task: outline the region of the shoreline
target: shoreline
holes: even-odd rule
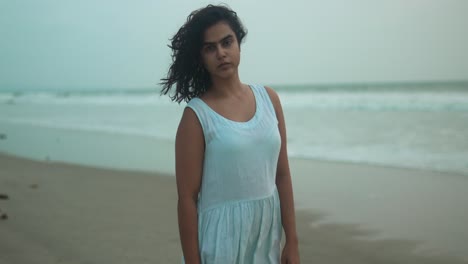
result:
[[[166,174],[174,174],[174,139],[153,137],[148,135],[139,135],[128,133],[118,133],[102,130],[80,130],[69,128],[53,127],[20,123],[14,123],[0,120],[5,126],[0,132],[0,153],[46,162],[51,161],[102,168],[116,169],[128,171],[159,172]],[[299,155],[295,156],[290,155],[289,160],[320,162],[332,164],[345,164],[370,167],[376,167],[386,169],[400,169],[433,173],[439,173],[465,176],[468,180],[468,170],[464,169],[457,170],[442,168],[438,169],[419,166],[406,166],[402,164],[396,164],[360,161],[342,160],[335,160],[324,158],[312,158]],[[35,131],[33,136],[30,132],[31,128]],[[31,145],[24,145],[25,140]],[[127,153],[136,153],[139,155],[131,155]]]
[[[9,194],[10,200],[0,200],[0,209],[8,214],[9,219],[0,221],[0,247],[5,249],[6,254],[0,255],[0,263],[162,263],[180,263],[181,252],[178,237],[176,209],[176,194],[175,177],[165,174],[106,169],[54,162],[41,162],[0,154],[0,193]],[[298,207],[296,211],[302,263],[468,263],[468,256],[459,256],[443,250],[420,251],[423,242],[407,238],[380,238],[376,235],[381,231],[370,228],[362,222],[352,222],[334,221],[334,217],[319,209],[303,208]],[[313,164],[317,172],[323,170],[318,164],[329,168],[338,174],[341,169],[336,165],[317,162]],[[464,226],[458,226],[459,230],[463,231]],[[321,196],[315,193],[315,199]],[[362,169],[369,169],[358,165]],[[326,183],[322,187],[326,189]]]

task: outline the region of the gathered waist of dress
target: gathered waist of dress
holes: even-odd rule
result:
[[[275,185],[272,191],[267,195],[260,196],[256,197],[240,199],[236,199],[228,200],[222,202],[218,202],[214,204],[207,206],[203,206],[200,202],[198,205],[198,212],[199,214],[208,212],[208,211],[222,207],[236,206],[240,204],[252,202],[255,202],[263,200],[267,200],[275,197],[278,196],[278,192],[276,186],[277,185]]]

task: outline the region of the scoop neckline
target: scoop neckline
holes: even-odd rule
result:
[[[259,101],[256,94],[255,90],[252,85],[248,84],[248,85],[251,90],[254,97],[255,103],[255,112],[254,114],[249,120],[245,121],[237,121],[227,118],[224,116],[220,114],[212,108],[204,101],[200,98],[198,98],[207,108],[217,116],[223,120],[227,121],[227,122],[241,125],[245,125],[249,124],[253,122],[257,119],[258,113],[260,108],[259,107]]]

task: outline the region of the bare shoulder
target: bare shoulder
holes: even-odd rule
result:
[[[176,139],[188,137],[186,138],[191,140],[190,141],[203,139],[202,134],[203,136],[203,132],[201,124],[194,110],[189,107],[185,107],[184,111],[181,118],[178,129]]]
[[[198,118],[195,112],[192,108],[188,107],[185,107],[185,108],[182,115],[179,126],[196,126],[197,124],[200,125]]]
[[[276,111],[279,111],[277,110],[281,109],[281,105],[279,96],[276,91],[272,88],[268,86],[265,86],[265,88],[270,97],[271,100],[274,106]]]

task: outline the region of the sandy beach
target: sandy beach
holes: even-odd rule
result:
[[[181,252],[178,237],[176,209],[176,193],[175,178],[171,175],[161,175],[156,173],[124,171],[87,167],[54,162],[40,162],[1,154],[0,159],[0,194],[6,194],[8,199],[0,199],[0,210],[9,217],[0,221],[0,263],[10,264],[41,263],[180,263]],[[420,242],[407,239],[394,239],[376,238],[373,231],[358,223],[336,223],[325,221],[326,217],[319,210],[307,209],[297,206],[297,225],[300,241],[301,259],[303,263],[468,263],[463,257],[435,251],[422,253],[418,249]],[[362,165],[339,167],[332,163],[318,162],[314,165],[319,169],[338,172],[345,169],[347,172],[373,170]],[[464,225],[456,227],[463,233]]]

